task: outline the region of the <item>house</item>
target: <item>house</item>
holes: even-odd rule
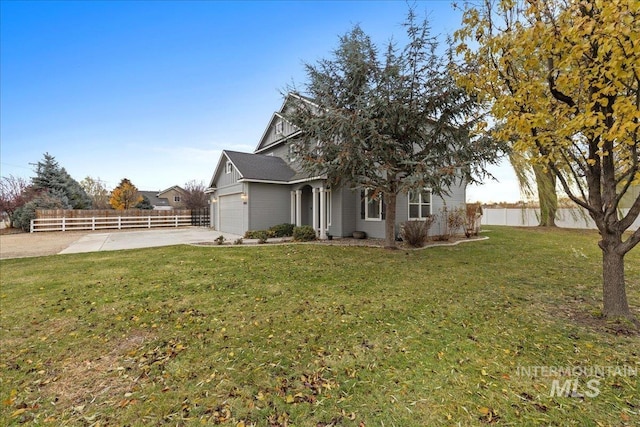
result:
[[[172,208],[169,203],[169,202],[166,198],[162,198],[158,197],[158,192],[154,191],[138,191],[138,195],[145,197],[149,200],[149,202],[153,207],[154,210],[171,210]]]
[[[223,150],[209,185],[211,226],[220,231],[242,235],[248,230],[258,230],[282,223],[292,223],[296,225],[311,225],[316,231],[319,238],[324,239],[327,235],[340,236],[351,236],[354,231],[365,231],[370,237],[384,238],[385,229],[384,220],[385,210],[381,200],[369,198],[366,189],[353,189],[346,187],[332,188],[327,185],[326,177],[309,175],[303,172],[291,146],[301,131],[285,120],[284,114],[291,105],[290,98],[297,95],[290,94],[285,100],[281,108],[273,114],[253,153]],[[449,208],[464,206],[466,195],[465,185],[450,189],[450,195],[444,199],[434,197],[428,189],[410,194],[399,194],[397,198],[396,230],[400,229],[399,224],[408,220],[418,220],[439,212],[445,205]],[[442,234],[441,224],[437,223],[431,228],[431,234]]]
[[[183,202],[186,191],[178,186],[173,186],[165,190],[159,191],[139,191],[138,194],[147,198],[152,206],[154,210],[162,210],[183,209]]]
[[[184,189],[176,185],[161,191],[157,193],[157,197],[167,199],[170,206],[174,209],[180,209],[184,208],[184,200],[187,193]]]

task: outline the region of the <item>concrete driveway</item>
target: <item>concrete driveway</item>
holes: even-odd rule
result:
[[[194,227],[187,228],[155,229],[151,230],[104,233],[92,233],[85,235],[69,245],[69,246],[58,253],[63,254],[132,249],[173,245],[212,242],[219,236],[223,235],[227,241],[233,242],[241,236],[228,233],[223,233],[208,228]]]

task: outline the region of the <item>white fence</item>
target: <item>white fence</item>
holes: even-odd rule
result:
[[[483,207],[482,225],[532,226],[539,226],[540,210],[537,208],[489,208]],[[557,212],[555,221],[557,226],[565,228],[574,228],[595,229],[597,228],[595,224],[585,211],[579,208],[560,208]],[[640,227],[640,216],[629,229],[634,230]],[[629,209],[622,209],[622,214],[626,214]]]
[[[114,229],[142,228],[171,227],[187,226],[191,225],[191,215],[154,215],[152,216],[128,216],[106,217],[72,218],[41,218],[31,220],[31,232],[50,231],[64,231]]]

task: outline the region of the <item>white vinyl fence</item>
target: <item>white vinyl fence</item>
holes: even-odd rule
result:
[[[149,216],[124,216],[102,217],[72,218],[40,218],[31,220],[31,232],[50,231],[99,230],[104,229],[154,228],[157,227],[168,227],[191,226],[191,215],[151,215]]]
[[[532,226],[539,225],[540,210],[537,208],[489,208],[483,207],[482,225]],[[556,221],[556,225],[565,228],[573,228],[596,229],[595,224],[585,211],[580,208],[561,208],[557,210]],[[640,227],[640,216],[629,229],[634,230]],[[620,213],[625,214],[629,209],[622,209]]]

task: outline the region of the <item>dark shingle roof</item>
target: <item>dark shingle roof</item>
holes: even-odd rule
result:
[[[171,206],[167,198],[162,198],[158,197],[158,192],[156,191],[138,191],[138,194],[142,196],[146,196],[149,200],[150,204],[154,206]]]
[[[281,158],[276,156],[272,156],[231,151],[224,150],[224,152],[228,158],[238,170],[244,179],[251,180],[275,181],[288,182],[297,173]]]

